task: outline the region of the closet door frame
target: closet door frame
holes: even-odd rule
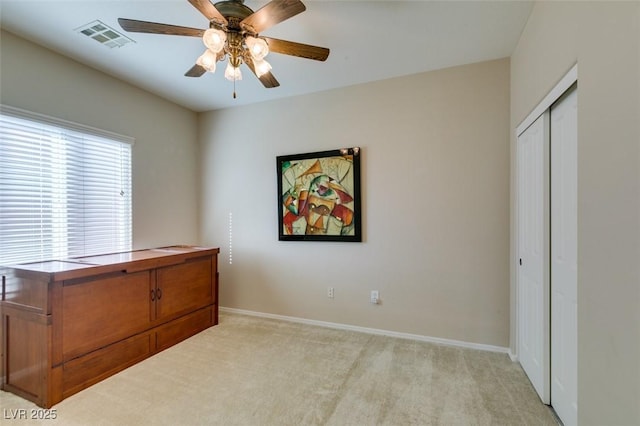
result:
[[[578,66],[576,63],[522,122],[517,126],[515,135],[516,145],[516,150],[518,149],[518,138],[540,117],[549,111],[553,104],[561,98],[565,92],[573,86],[578,81]],[[520,184],[518,178],[520,171],[516,170],[514,174],[515,178],[515,199],[513,205],[515,210],[514,214],[515,246],[514,256],[511,260],[513,269],[516,271],[515,276],[515,295],[514,299],[515,307],[515,345],[516,355],[511,357],[514,361],[518,360],[521,336],[520,335],[521,324],[520,323],[520,304],[519,306],[520,294],[519,269],[520,255],[519,251],[520,245],[520,213],[519,208],[520,200],[517,188],[519,188]],[[545,371],[550,371],[551,357],[551,350],[544,354],[546,358],[542,361],[548,366]],[[550,389],[546,389],[540,397],[542,401],[548,405],[550,402],[549,397]],[[543,340],[549,342],[551,337],[551,327],[544,327],[545,335]],[[546,305],[545,312],[550,312],[550,298],[545,301]],[[545,269],[549,271],[551,259],[548,259],[549,264]],[[516,160],[520,154],[516,151]]]
[[[539,117],[553,105],[556,101],[560,99],[565,92],[578,80],[578,64],[575,64],[556,85],[534,109],[516,128],[516,137],[521,134]]]

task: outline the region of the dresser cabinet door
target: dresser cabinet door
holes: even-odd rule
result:
[[[169,319],[195,310],[213,303],[214,299],[212,276],[212,261],[210,257],[189,260],[181,264],[157,269],[156,312],[158,320]]]
[[[150,270],[128,274],[123,272],[99,278],[65,282],[62,291],[62,330],[63,358],[65,362],[76,357],[105,346],[147,329],[150,324],[153,304],[151,297],[153,287]]]

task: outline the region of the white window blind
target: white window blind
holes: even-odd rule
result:
[[[0,266],[26,262],[57,259],[130,250],[132,242],[131,181],[131,145],[133,141],[129,138],[8,107],[3,105],[0,111]]]

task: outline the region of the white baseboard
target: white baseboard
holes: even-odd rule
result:
[[[518,358],[517,354],[513,353],[509,347],[508,352],[508,354],[512,362],[518,362]]]
[[[295,317],[260,312],[234,308],[220,307],[221,312],[233,313],[265,318],[275,319],[317,326],[386,336],[413,340],[471,349],[502,353],[507,354],[513,359],[509,348],[497,346],[460,341],[420,335],[357,326]]]

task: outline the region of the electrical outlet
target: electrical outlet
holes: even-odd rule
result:
[[[376,290],[372,290],[370,296],[370,300],[372,304],[378,304],[379,302],[379,292]]]
[[[332,287],[328,287],[327,293],[327,297],[333,299],[334,297],[334,288]]]

